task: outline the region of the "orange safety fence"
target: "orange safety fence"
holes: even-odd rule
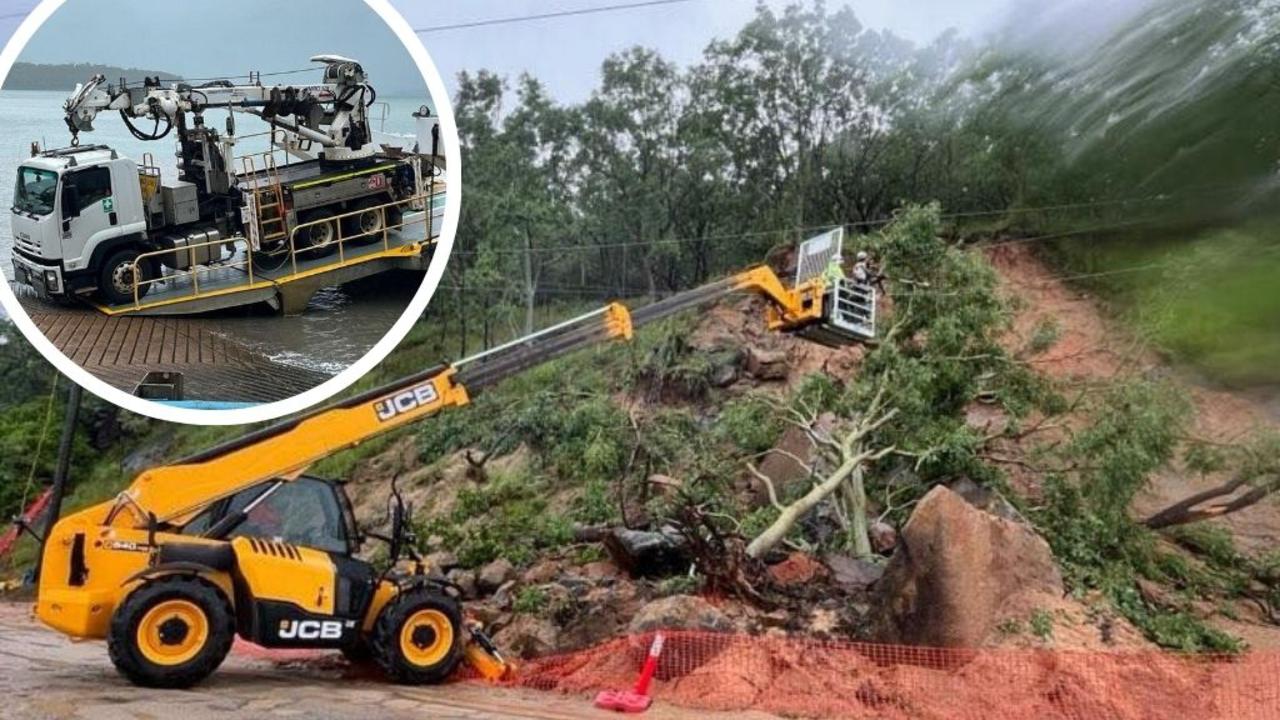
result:
[[[752,710],[791,717],[864,718],[882,720],[1164,720],[1177,717],[1204,720],[1280,720],[1280,653],[1253,652],[1240,655],[1187,655],[1156,651],[1086,651],[1035,649],[941,649],[774,636],[753,636],[693,631],[665,631],[665,644],[651,692],[656,701],[693,709],[738,712]],[[512,683],[519,686],[581,694],[630,687],[636,680],[653,633],[620,638],[586,650],[524,662]]]

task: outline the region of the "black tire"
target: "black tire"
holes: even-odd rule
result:
[[[136,685],[157,688],[187,688],[203,680],[216,670],[228,654],[235,634],[232,606],[217,587],[200,578],[187,576],[167,576],[150,582],[131,592],[113,614],[107,642],[110,659],[121,674]],[[202,640],[197,638],[194,652],[188,658],[176,654],[172,662],[157,662],[148,656],[139,632],[144,621],[153,623],[150,613],[155,610],[159,617],[163,617],[165,608],[176,603],[197,608],[204,618],[205,626]],[[176,652],[196,628],[175,617],[160,622],[159,641],[164,646],[177,645]],[[181,635],[174,644],[174,637],[164,635],[171,622],[177,622],[170,629],[171,635]]]
[[[415,685],[440,683],[451,675],[463,656],[464,641],[460,607],[454,599],[424,588],[416,588],[403,593],[384,608],[373,629],[371,643],[374,659],[394,682]],[[410,641],[424,652],[431,650],[436,643],[448,643],[448,648],[438,648],[439,657],[423,664],[407,654],[401,640],[407,625],[425,613],[441,617],[448,622],[450,635],[447,639],[427,631],[420,638],[416,631],[420,629],[430,629],[415,624],[409,630]]]
[[[387,198],[367,198],[355,204],[351,211],[362,211],[360,215],[351,216],[343,219],[344,238],[349,238],[352,243],[359,245],[367,245],[382,241],[384,221],[387,227],[395,226],[392,222],[392,208],[385,208],[381,211],[371,209],[387,203]]]
[[[123,249],[110,255],[99,271],[97,293],[100,299],[110,305],[116,305],[134,302],[132,265],[141,253],[135,249]],[[157,278],[156,268],[153,263],[143,262],[138,267],[140,282]],[[144,298],[151,288],[149,283],[138,286],[138,299]]]
[[[302,216],[299,224],[303,224],[320,221],[329,221],[306,228],[298,232],[295,241],[300,258],[315,259],[326,257],[338,251],[338,222],[334,219],[335,213],[325,208],[307,213]]]

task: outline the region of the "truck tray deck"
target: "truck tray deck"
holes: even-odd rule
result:
[[[386,245],[380,241],[364,246],[346,242],[341,253],[335,252],[327,257],[307,259],[299,256],[295,262],[286,256],[278,269],[254,269],[251,276],[243,261],[235,266],[201,267],[193,284],[191,275],[166,275],[165,282],[154,284],[147,295],[138,301],[111,305],[91,302],[96,309],[109,316],[134,315],[190,315],[265,302],[289,315],[301,314],[313,294],[318,290],[394,269],[426,270],[431,256],[430,249],[438,236],[443,217],[444,199],[443,194],[436,199],[429,236],[423,232],[425,212],[406,213],[403,230],[389,232]],[[242,251],[232,260],[244,261]]]

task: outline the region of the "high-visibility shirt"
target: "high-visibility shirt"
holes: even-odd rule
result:
[[[837,281],[845,279],[845,274],[838,260],[832,260],[827,266],[824,271],[822,277],[825,283],[829,284],[833,284]]]

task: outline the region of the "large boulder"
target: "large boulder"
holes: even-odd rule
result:
[[[786,379],[789,372],[789,365],[786,350],[772,350],[755,347],[749,347],[746,352],[746,371],[753,378],[763,381],[773,381]]]
[[[948,488],[936,487],[921,500],[901,533],[899,545],[877,587],[877,639],[886,642],[942,647],[977,647],[987,643],[1003,619],[1023,617],[1036,608],[1059,602],[1063,594],[1063,580],[1046,541],[1027,524],[997,516],[978,508]]]
[[[508,652],[525,659],[547,655],[560,649],[559,629],[549,620],[530,615],[516,615],[511,621],[495,633],[493,640],[496,645]]]
[[[494,593],[502,586],[516,577],[516,570],[510,561],[503,558],[498,558],[481,568],[478,572],[476,578],[478,589],[481,593]]]
[[[758,466],[760,473],[769,478],[778,493],[783,496],[790,487],[809,481],[809,472],[805,466],[812,466],[817,459],[816,449],[805,430],[790,425],[782,434],[774,448],[761,459]],[[832,433],[837,422],[835,416],[825,412],[817,419],[815,430],[826,433]],[[758,506],[770,503],[764,483],[752,477],[754,501]]]
[[[673,595],[650,602],[642,607],[632,620],[628,629],[631,634],[638,634],[659,630],[680,629],[714,631],[726,631],[731,629],[732,623],[719,609],[701,597],[688,595]]]

